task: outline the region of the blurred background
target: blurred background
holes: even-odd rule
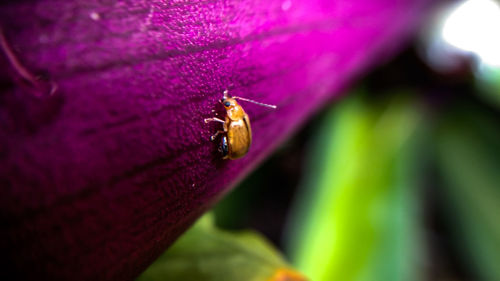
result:
[[[215,207],[215,219],[218,227],[229,230],[254,229],[272,242],[284,255],[291,265],[312,280],[500,280],[500,4],[492,0],[447,1],[432,15],[416,37],[399,56],[358,80],[349,91],[326,107],[271,157]]]

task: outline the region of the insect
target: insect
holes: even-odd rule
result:
[[[258,105],[275,109],[276,105],[271,105],[258,102],[249,99],[238,97],[233,97],[229,95],[228,90],[223,91],[223,98],[219,101],[224,107],[226,111],[225,121],[216,117],[204,119],[205,123],[212,122],[218,122],[223,124],[223,129],[216,132],[211,138],[212,142],[220,133],[222,136],[221,143],[219,150],[222,154],[224,159],[235,159],[240,158],[246,155],[252,142],[252,135],[250,121],[248,116],[236,100],[237,99],[253,103]]]

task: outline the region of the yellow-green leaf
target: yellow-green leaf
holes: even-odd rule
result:
[[[292,217],[291,236],[289,246],[293,263],[313,280],[320,281],[340,280],[344,281],[387,280],[418,280],[416,267],[420,242],[418,234],[416,186],[418,182],[418,166],[421,146],[418,140],[422,116],[417,103],[403,92],[397,92],[389,99],[384,98],[370,99],[358,93],[351,96],[329,111],[318,128],[318,133],[311,149],[312,155],[306,167],[306,173]]]
[[[177,281],[231,281],[235,280],[242,281],[306,281],[305,277],[291,268],[280,254],[265,238],[253,231],[229,232],[215,228],[212,215],[205,215],[173,245],[139,277],[137,281]]]

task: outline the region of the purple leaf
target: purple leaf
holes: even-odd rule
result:
[[[183,232],[193,221],[249,172],[313,113],[330,101],[354,78],[373,64],[382,62],[402,44],[425,14],[430,0],[329,0],[157,1],[24,0],[3,2],[0,6],[0,22],[4,35],[0,59],[0,217],[2,221],[0,239],[7,273],[16,274],[18,279],[124,280],[134,278]],[[218,101],[227,87],[232,94],[279,106],[276,111],[241,101],[252,121],[253,143],[247,157],[233,161],[222,160],[217,150],[218,143],[209,140],[221,124],[204,124],[203,119],[214,116],[212,109],[224,115]]]

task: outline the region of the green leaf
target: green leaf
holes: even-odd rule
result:
[[[455,234],[454,240],[469,264],[470,263],[481,280],[500,280],[500,220],[500,127],[497,121],[483,112],[485,110],[467,105],[457,109],[446,117],[439,127],[436,140],[438,156],[438,166],[445,183],[441,188],[447,199],[445,206]]]
[[[376,103],[358,94],[352,95],[330,111],[318,127],[318,133],[311,149],[311,157],[307,165],[307,175],[300,189],[295,208],[291,216],[290,247],[293,264],[313,280],[417,280],[416,261],[419,256],[420,238],[418,234],[416,186],[418,182],[417,166],[422,161],[419,157],[420,139],[416,138],[421,122],[421,115],[418,106],[403,93],[397,92],[391,100],[381,99]]]
[[[245,231],[237,233],[232,233],[215,228],[212,215],[210,214],[203,217],[190,229],[185,233],[139,277],[137,281],[157,281],[164,280],[173,281],[177,280],[188,281],[222,281],[226,280],[253,281],[302,281],[306,280],[301,274],[290,268],[278,251],[260,235],[252,231]]]
[[[500,67],[496,66],[481,65],[483,66],[475,73],[477,78],[476,83],[478,90],[477,92],[488,102],[496,107],[500,107]]]

